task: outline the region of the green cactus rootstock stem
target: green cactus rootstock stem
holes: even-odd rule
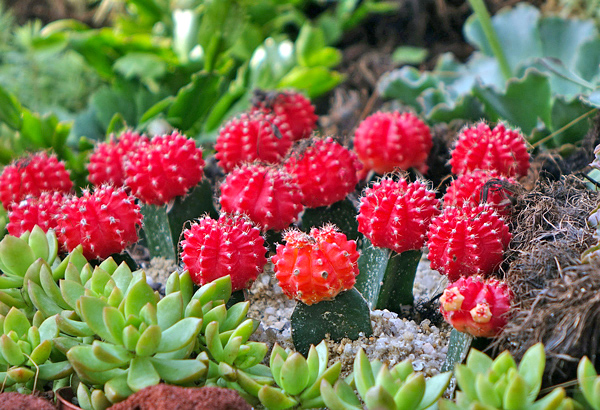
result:
[[[361,273],[357,277],[356,288],[368,302],[371,309],[386,309],[400,314],[402,306],[412,306],[414,302],[413,288],[417,267],[422,255],[420,250],[405,251],[399,254],[391,250],[374,247],[366,238],[362,248],[361,258],[359,260],[359,269]]]
[[[483,0],[468,0],[469,3],[481,25],[485,36],[487,39],[492,49],[493,54],[497,58],[502,74],[506,80],[510,79],[513,75],[502,47],[495,31],[488,11]]]
[[[467,355],[471,346],[473,340],[473,336],[467,333],[460,332],[453,328],[450,335],[446,360],[441,369],[442,372],[447,371],[453,371],[455,366],[463,362]]]
[[[163,257],[172,260],[176,260],[175,250],[172,239],[171,230],[167,213],[167,206],[158,206],[141,203],[141,211],[143,215],[144,232],[149,251],[152,257]]]

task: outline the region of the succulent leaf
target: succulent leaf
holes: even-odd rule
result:
[[[180,349],[189,344],[197,336],[201,329],[203,321],[203,319],[192,317],[188,317],[179,321],[164,331],[163,331],[161,340],[157,350],[159,352],[171,352]]]
[[[157,322],[161,329],[161,330],[165,330],[173,325],[183,317],[183,298],[181,292],[178,291],[173,293],[168,294],[158,302],[156,310],[157,310]]]
[[[298,401],[293,398],[288,396],[280,389],[270,386],[266,385],[262,386],[258,393],[258,397],[261,403],[269,410],[283,410],[291,408],[298,405]]]
[[[109,343],[99,341],[95,340],[92,345],[92,351],[95,357],[99,360],[116,365],[118,368],[128,363],[134,357],[133,354],[126,349],[121,346]]]
[[[127,383],[127,375],[123,374],[112,379],[107,382],[104,386],[104,391],[107,399],[113,403],[116,403],[124,400],[132,394],[134,393],[129,387]]]
[[[136,392],[146,387],[158,384],[160,381],[160,377],[149,358],[145,357],[137,357],[132,360],[128,371],[127,382],[132,391]]]
[[[141,334],[138,341],[136,345],[135,351],[138,356],[150,356],[157,352],[161,339],[162,333],[160,327],[157,325],[150,325]]]
[[[528,389],[528,398],[532,403],[538,395],[541,387],[545,364],[545,357],[544,346],[540,343],[538,343],[527,350],[518,366],[519,375],[523,378]]]
[[[151,358],[151,361],[154,367],[162,379],[168,383],[179,384],[183,384],[200,381],[206,374],[208,369],[206,365],[200,361],[191,359],[179,360],[175,360]]]
[[[34,263],[37,258],[28,243],[24,240],[7,234],[0,242],[0,258],[2,271],[8,275],[14,275],[23,277],[30,265]]]

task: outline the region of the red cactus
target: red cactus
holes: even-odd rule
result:
[[[468,333],[477,337],[495,337],[507,323],[510,311],[513,294],[506,284],[495,279],[485,280],[477,275],[472,277],[461,278],[447,287],[440,298],[440,310],[446,321],[459,331]]]
[[[184,230],[184,239],[181,243],[182,249],[181,257],[184,264],[192,276],[193,281],[199,285],[203,285],[223,276],[230,275],[234,292],[248,287],[262,271],[267,261],[265,255],[267,251],[259,229],[255,227],[247,217],[237,214],[222,214],[217,221],[207,216],[202,218],[188,229]]]
[[[391,249],[399,253],[410,250],[417,250],[422,248],[426,238],[427,230],[432,218],[440,214],[439,203],[433,191],[428,190],[426,185],[420,181],[409,183],[403,178],[397,181],[390,178],[383,178],[371,188],[367,188],[362,198],[357,219],[359,224],[358,230],[370,239],[373,245]]]
[[[59,192],[42,192],[39,197],[29,196],[12,206],[8,213],[9,222],[7,226],[8,233],[14,236],[19,236],[25,232],[30,231],[37,225],[46,233],[49,229],[57,230],[58,226],[58,219],[61,214],[61,208],[70,196]]]
[[[357,262],[359,255],[356,249],[356,242],[352,240],[347,240],[346,236],[338,231],[332,224],[319,229],[313,228],[309,235],[297,230],[288,230],[284,236],[287,245],[278,244],[276,254],[272,258],[276,276],[283,291],[289,297],[303,302],[308,305],[324,300],[330,300],[342,291],[351,289],[359,272]]]
[[[216,153],[215,157],[218,161],[221,168],[227,173],[231,172],[235,167],[245,162],[250,162],[257,160],[267,163],[277,164],[281,162],[289,150],[292,144],[292,135],[289,129],[289,125],[280,118],[271,113],[256,111],[250,114],[244,113],[238,118],[232,119],[221,128],[215,146]]]
[[[511,209],[510,197],[512,194],[508,189],[502,186],[502,184],[517,184],[516,180],[501,175],[495,171],[477,170],[461,175],[450,184],[443,198],[444,206],[452,206],[456,207],[471,206],[475,206],[484,202],[488,204],[500,215],[504,217],[510,215]],[[485,186],[487,182],[489,185],[486,190]],[[486,194],[484,199],[484,190]]]
[[[74,197],[65,203],[61,210],[63,214],[59,221],[59,233],[60,239],[65,245],[69,252],[81,243],[84,255],[87,259],[104,258],[124,250],[127,245],[137,242],[138,238],[137,231],[141,224],[142,217],[139,206],[135,204],[135,198],[128,195],[123,187],[118,188],[108,185],[104,185],[91,192],[86,190],[80,198]]]
[[[92,154],[91,154],[87,168],[89,173],[88,179],[92,184],[97,186],[108,183],[118,186],[122,186],[125,182],[126,176],[124,166],[127,155],[137,149],[139,145],[147,143],[148,139],[145,135],[141,135],[132,131],[126,131],[117,138],[116,140],[112,134],[109,141],[97,144]]]
[[[316,139],[313,145],[307,147],[289,158],[285,164],[286,169],[295,176],[303,195],[303,204],[307,207],[314,208],[330,205],[345,198],[355,187],[358,182],[357,172],[362,166],[355,153],[328,137],[324,139]]]
[[[69,177],[70,173],[66,170],[64,162],[58,160],[55,155],[49,155],[45,152],[39,152],[17,160],[5,167],[0,176],[0,200],[5,209],[9,209],[11,205],[23,199],[29,195],[38,197],[43,191],[55,191],[63,193],[69,193],[74,185]]]
[[[281,230],[286,228],[297,219],[299,214],[302,210],[302,193],[293,176],[279,167],[257,164],[247,164],[237,168],[227,176],[221,187],[220,204],[224,212],[233,213],[237,212],[246,214],[265,231],[270,229],[275,230]]]
[[[156,136],[148,143],[139,145],[136,150],[128,155],[125,167],[127,176],[125,184],[132,189],[132,194],[147,204],[164,205],[176,197],[186,195],[188,191],[201,181],[203,174],[204,161],[202,157],[202,150],[196,147],[195,141],[174,131],[171,135]]]
[[[525,176],[529,168],[529,156],[523,134],[518,130],[507,128],[505,124],[499,123],[493,130],[484,122],[480,122],[471,127],[463,129],[459,136],[451,155],[450,163],[453,173],[459,175],[479,169],[496,171],[500,174],[511,177],[518,177]]]
[[[315,108],[309,99],[301,94],[294,91],[285,91],[281,92],[265,93],[255,100],[253,110],[266,110],[272,112],[279,118],[288,125],[291,135],[293,141],[309,137],[315,128],[318,118],[315,114]]]
[[[504,252],[511,238],[508,227],[501,218],[489,206],[479,205],[475,207],[466,207],[460,208],[452,207],[444,208],[443,213],[432,220],[429,229],[427,246],[429,250],[428,258],[431,262],[431,268],[437,270],[448,277],[450,281],[455,281],[462,276],[483,275],[488,275],[498,268],[503,259]]]
[[[366,168],[381,174],[394,171],[396,169],[407,170],[412,167],[423,173],[427,171],[426,161],[433,144],[429,127],[413,113],[387,112],[378,112],[368,117],[360,123],[355,133],[354,147],[360,159]]]

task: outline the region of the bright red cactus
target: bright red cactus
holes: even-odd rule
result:
[[[276,276],[283,291],[288,297],[301,301],[308,305],[333,298],[342,291],[352,289],[359,272],[357,262],[359,255],[356,249],[356,242],[348,239],[333,226],[329,225],[320,229],[312,228],[310,235],[296,230],[288,230],[284,236],[285,245],[278,244],[276,254],[272,258]]]
[[[501,218],[489,206],[479,205],[475,207],[448,207],[444,209],[442,214],[432,220],[429,229],[427,246],[429,250],[428,258],[431,262],[431,268],[437,270],[448,277],[451,282],[455,281],[462,276],[487,275],[497,269],[503,260],[504,251],[508,245],[511,237],[508,227]]]
[[[230,213],[243,213],[247,215],[265,231],[270,229],[275,230],[282,230],[286,228],[297,219],[299,214],[302,210],[302,194],[294,177],[282,168],[273,166],[258,164],[247,164],[237,168],[227,176],[221,187],[220,203],[223,211]]]
[[[58,192],[42,192],[39,197],[29,196],[12,206],[8,213],[9,222],[7,226],[8,233],[14,236],[19,236],[25,232],[30,231],[37,225],[46,233],[49,229],[57,230],[58,224],[58,219],[61,214],[61,208],[66,200],[71,196]]]
[[[477,275],[472,277],[462,278],[447,286],[440,299],[440,309],[446,321],[459,331],[467,333],[477,337],[495,337],[508,322],[513,294],[506,284],[495,279],[485,280]]]
[[[182,249],[181,257],[186,269],[188,269],[194,282],[199,285],[203,285],[223,276],[230,275],[234,292],[248,287],[262,271],[267,261],[265,255],[267,251],[259,229],[246,217],[238,214],[222,214],[217,221],[207,216],[202,218],[188,229],[184,230],[184,239],[181,243]]]
[[[403,178],[397,181],[390,178],[383,178],[371,188],[367,188],[362,198],[357,219],[359,224],[358,230],[366,236],[376,246],[391,249],[399,253],[410,250],[418,250],[422,248],[425,242],[427,231],[432,218],[439,214],[439,200],[435,198],[435,193],[427,188],[425,183],[418,181],[409,183]]]
[[[315,114],[315,108],[309,99],[303,95],[294,91],[285,91],[283,92],[274,92],[260,93],[255,100],[253,110],[266,110],[272,112],[284,122],[288,124],[291,135],[293,141],[310,137],[315,128],[318,118]]]
[[[179,133],[174,132],[170,134],[153,137],[149,143],[141,144],[132,152],[128,156],[125,166],[127,177],[125,184],[131,188],[132,194],[147,204],[164,205],[176,197],[186,195],[188,191],[201,181],[205,163],[202,157],[202,150],[196,146],[194,141]]]
[[[13,203],[20,201],[29,195],[38,197],[43,191],[55,191],[63,193],[69,193],[73,187],[73,183],[70,179],[68,170],[66,170],[64,162],[58,160],[55,155],[49,155],[45,152],[39,152],[17,160],[5,167],[0,176],[0,200],[7,211]]]
[[[289,150],[292,144],[292,135],[289,129],[289,125],[280,118],[271,113],[257,111],[250,114],[246,113],[241,114],[239,118],[232,119],[221,128],[215,146],[216,152],[215,156],[221,168],[227,173],[231,172],[235,167],[243,163],[258,160],[267,163],[277,164],[281,162]]]
[[[462,175],[452,181],[443,198],[444,206],[452,206],[456,207],[471,206],[475,206],[481,203],[487,203],[497,212],[502,216],[510,216],[511,208],[510,198],[512,194],[503,184],[517,184],[516,180],[501,175],[495,171],[476,170]],[[487,182],[487,188],[485,188]]]
[[[397,112],[378,112],[368,117],[360,123],[355,133],[354,148],[366,168],[381,174],[394,171],[396,169],[407,170],[412,167],[423,173],[427,171],[426,161],[433,144],[430,130],[428,126],[414,114],[407,112],[403,113]]]
[[[72,251],[80,243],[83,247],[83,252],[86,259],[106,258],[112,254],[122,252],[127,245],[137,242],[138,238],[137,231],[141,224],[142,218],[139,206],[135,204],[135,198],[127,194],[123,187],[118,188],[108,185],[104,185],[96,188],[94,192],[84,191],[83,196],[78,198],[74,197],[65,203],[61,210],[63,214],[59,221],[59,234],[61,241],[65,244],[68,251]]]
[[[145,135],[141,135],[132,131],[126,131],[115,140],[112,134],[109,141],[97,144],[89,159],[89,163],[87,167],[89,174],[88,179],[92,184],[97,186],[108,183],[118,186],[122,186],[125,182],[126,175],[125,173],[124,164],[129,153],[135,151],[139,145],[147,143],[148,139]]]
[[[463,129],[451,154],[450,164],[453,173],[459,175],[478,169],[489,170],[494,170],[503,175],[513,177],[521,177],[526,175],[529,168],[529,156],[523,134],[518,130],[507,128],[503,123],[499,123],[493,130],[484,122],[480,122],[471,127]]]
[[[329,137],[325,139],[316,139],[313,145],[307,147],[289,158],[285,164],[286,169],[295,176],[303,195],[303,203],[306,207],[315,208],[330,205],[343,199],[354,190],[358,181],[357,172],[362,166],[355,153],[337,142],[333,138]]]

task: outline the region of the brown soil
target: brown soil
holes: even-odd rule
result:
[[[108,410],[250,410],[253,408],[234,390],[215,387],[191,388],[187,388],[163,384],[148,387],[132,395],[124,401],[113,406]]]
[[[40,397],[29,394],[22,394],[15,392],[9,392],[5,393],[0,393],[0,408],[4,410],[56,410],[55,406],[51,404],[48,400]]]

